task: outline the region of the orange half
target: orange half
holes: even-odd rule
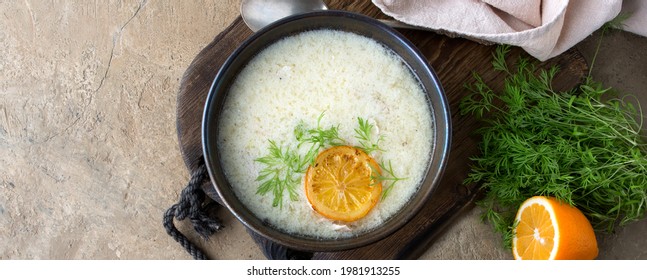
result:
[[[380,168],[373,158],[361,150],[348,146],[336,146],[320,152],[313,165],[308,168],[305,177],[305,192],[308,200],[314,210],[329,219],[346,222],[352,222],[360,219],[368,214],[378,201],[382,191],[382,184],[375,179],[374,172],[381,173]]]
[[[591,224],[581,211],[577,208],[551,197],[535,196],[523,202],[517,213],[515,220],[517,224],[514,231],[513,244],[513,255],[516,260],[542,260],[575,259],[591,260],[598,256],[597,241]]]

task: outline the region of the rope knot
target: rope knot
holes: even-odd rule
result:
[[[195,231],[206,240],[213,234],[224,227],[222,223],[219,219],[210,217],[206,212],[211,203],[205,203],[206,196],[201,187],[208,178],[206,167],[202,162],[198,168],[192,175],[188,184],[182,192],[179,201],[168,209],[164,215],[163,223],[167,233],[175,239],[179,243],[196,259],[207,259],[206,255],[183,234],[174,226],[173,219],[182,220],[189,218]]]
[[[183,234],[176,228],[173,222],[174,218],[178,220],[183,220],[188,218],[191,222],[195,231],[206,240],[213,234],[224,227],[220,220],[209,216],[207,212],[211,205],[218,205],[215,202],[205,203],[206,194],[201,187],[209,178],[205,164],[201,163],[196,171],[192,173],[191,179],[186,187],[182,190],[179,201],[173,205],[164,213],[163,224],[168,234],[172,237],[185,248],[187,252],[197,260],[206,260],[207,256]],[[281,259],[285,260],[296,259],[312,259],[313,252],[304,252],[293,250],[278,244],[248,229],[248,231],[254,240],[260,247],[264,255],[269,259]]]

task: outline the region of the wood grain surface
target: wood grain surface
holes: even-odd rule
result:
[[[413,259],[419,257],[448,223],[466,207],[470,206],[479,193],[478,185],[465,186],[461,183],[470,171],[470,157],[478,152],[477,146],[479,139],[472,133],[480,124],[470,116],[460,116],[458,108],[459,101],[467,94],[464,85],[472,81],[472,72],[478,72],[489,85],[501,86],[503,82],[503,75],[491,69],[491,58],[495,45],[488,46],[464,39],[450,37],[427,31],[398,30],[418,47],[428,60],[438,75],[448,99],[452,116],[452,143],[447,168],[438,188],[429,202],[410,222],[390,236],[376,243],[357,249],[337,252],[315,253],[314,259]],[[187,168],[192,172],[203,161],[201,143],[201,125],[204,103],[213,79],[220,67],[231,53],[252,33],[239,17],[198,54],[183,76],[177,99],[177,128],[180,145]],[[586,62],[577,51],[571,50],[541,65],[559,64],[561,70],[555,79],[553,86],[557,89],[566,89],[578,84],[584,76],[587,68]],[[329,8],[356,12],[377,18],[388,18],[368,1],[327,1]],[[202,187],[208,195],[216,201],[220,200],[211,184],[207,183]],[[514,47],[508,59],[513,60],[524,52],[520,49]]]

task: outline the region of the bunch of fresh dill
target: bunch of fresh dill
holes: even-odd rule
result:
[[[514,215],[522,202],[535,195],[552,196],[577,207],[588,217],[595,229],[612,231],[614,227],[643,217],[647,208],[647,147],[641,134],[642,122],[642,112],[625,100],[611,97],[612,91],[595,82],[589,77],[581,85],[567,92],[556,92],[550,84],[558,70],[555,66],[548,70],[536,69],[535,65],[526,58],[520,58],[514,68],[508,66],[505,59],[510,48],[499,46],[494,53],[493,68],[507,74],[502,91],[497,92],[488,86],[478,74],[474,74],[475,82],[467,87],[472,92],[460,104],[461,114],[473,114],[485,124],[476,132],[482,136],[479,155],[473,158],[473,167],[464,184],[480,183],[485,192],[484,198],[477,203],[485,209],[484,218],[493,224],[495,230],[503,234],[505,244],[509,247],[513,227]]]

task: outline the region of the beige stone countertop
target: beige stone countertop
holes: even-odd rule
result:
[[[161,222],[164,211],[176,201],[189,176],[182,160],[177,140],[175,123],[176,96],[181,76],[197,53],[239,15],[238,0],[64,1],[25,1],[0,1],[0,259],[191,259],[182,247],[166,234]],[[511,253],[502,248],[499,237],[479,219],[480,209],[472,208],[457,217],[421,258],[426,259],[512,259]],[[647,94],[647,39],[618,31],[605,40],[594,73],[604,81],[625,91]],[[227,227],[207,241],[199,241],[211,258],[219,259],[264,259],[263,255],[236,219],[224,210],[220,214]],[[641,221],[630,225],[613,234],[600,236],[600,258],[619,259],[647,259],[647,222]],[[578,46],[588,60],[594,51],[596,40],[590,38]],[[183,232],[191,232],[188,223],[177,223]]]

